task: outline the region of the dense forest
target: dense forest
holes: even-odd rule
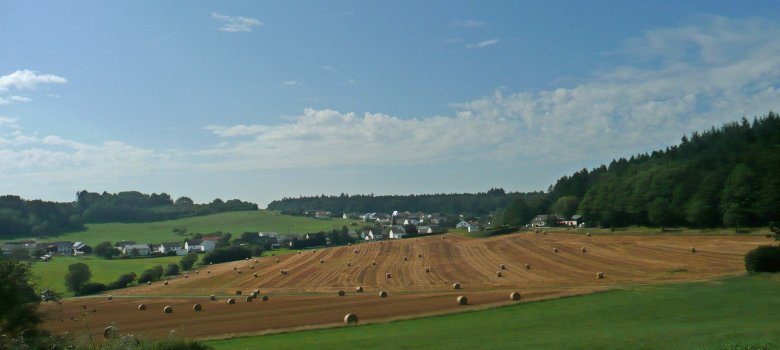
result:
[[[103,192],[102,194],[85,191],[79,191],[75,202],[62,203],[36,200],[24,200],[18,196],[10,195],[0,196],[0,238],[29,235],[44,235],[60,233],[65,231],[82,229],[85,223],[114,222],[144,222],[165,220],[230,211],[257,210],[258,205],[234,199],[227,201],[217,199],[207,204],[197,204],[187,197],[181,197],[175,200],[165,193],[149,195],[134,191],[121,192],[114,194]]]
[[[268,209],[280,211],[287,214],[297,215],[309,210],[322,210],[329,211],[337,215],[344,213],[366,213],[373,212],[390,213],[397,210],[405,211],[433,213],[440,213],[484,215],[506,206],[516,199],[521,198],[532,206],[546,208],[547,204],[544,200],[546,196],[543,192],[522,193],[514,192],[507,193],[501,188],[494,188],[486,192],[476,193],[452,194],[393,195],[354,195],[342,194],[338,196],[328,196],[324,195],[307,197],[289,198],[273,201],[268,205]]]
[[[577,213],[583,215],[590,224],[606,227],[632,225],[711,227],[726,226],[732,227],[765,225],[771,221],[780,221],[780,115],[770,111],[766,116],[748,121],[745,117],[740,121],[726,124],[721,127],[683,137],[680,144],[647,154],[642,154],[626,159],[618,159],[589,171],[585,169],[560,179],[548,191],[551,206],[549,212],[567,216]]]

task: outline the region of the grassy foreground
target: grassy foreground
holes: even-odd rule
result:
[[[64,282],[64,277],[68,270],[69,265],[77,263],[84,263],[88,265],[92,273],[92,282],[97,282],[107,284],[116,280],[120,275],[131,272],[135,272],[138,275],[145,270],[158,265],[166,266],[170,263],[177,263],[181,260],[181,256],[172,256],[149,258],[127,259],[117,259],[109,260],[98,258],[94,256],[82,256],[78,257],[68,256],[57,256],[48,262],[37,262],[32,265],[32,271],[37,280],[36,283],[39,287],[52,289],[61,293],[65,296],[72,296],[72,293],[67,292]]]
[[[329,231],[335,227],[339,228],[357,221],[340,219],[318,220],[312,218],[281,215],[273,211],[261,210],[257,211],[247,211],[231,212],[172,220],[146,223],[119,223],[87,224],[85,231],[72,232],[52,237],[47,237],[41,241],[57,241],[64,240],[84,242],[93,246],[104,241],[116,242],[122,240],[132,240],[143,243],[158,243],[183,240],[190,237],[190,233],[209,233],[219,231],[232,233],[234,238],[238,237],[244,232],[275,232],[283,234],[301,234],[322,231]],[[183,235],[172,232],[174,228],[185,229],[187,233]],[[359,229],[359,225],[352,228]]]
[[[467,313],[378,324],[252,337],[245,337],[205,342],[218,349],[481,349],[780,349],[780,296],[780,274],[732,278],[707,282],[637,287],[624,290],[563,299],[530,303]]]

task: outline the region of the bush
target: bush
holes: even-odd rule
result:
[[[177,275],[179,274],[179,266],[176,264],[171,263],[169,264],[168,264],[164,272],[165,277],[166,276],[170,276]]]
[[[764,272],[780,272],[780,246],[761,246],[753,250],[752,250],[745,255],[745,265],[746,269],[749,273]]]
[[[86,295],[99,293],[104,291],[108,289],[108,288],[105,284],[93,282],[89,282],[82,285],[80,291],[80,295]]]
[[[136,278],[136,274],[133,272],[125,274],[124,274],[120,276],[117,280],[113,282],[108,285],[108,289],[118,289],[127,287],[127,285],[133,282]]]
[[[251,250],[247,248],[239,246],[228,246],[230,247],[219,248],[208,254],[203,258],[203,263],[207,265],[210,263],[220,263],[224,262],[242,260],[246,258],[250,258],[252,255]]]
[[[152,281],[157,281],[161,278],[163,273],[163,269],[161,265],[158,265],[150,269],[143,271],[139,278],[137,283],[141,284],[146,283]]]
[[[197,260],[198,258],[197,254],[193,252],[191,252],[182,257],[180,264],[183,270],[187,271],[191,270],[192,267]]]

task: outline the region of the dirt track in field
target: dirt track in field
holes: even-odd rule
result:
[[[338,324],[348,312],[357,314],[362,322],[457,311],[509,302],[509,292],[519,290],[525,301],[585,293],[631,285],[697,280],[742,273],[744,269],[743,256],[749,250],[768,241],[764,237],[704,236],[587,236],[581,234],[551,233],[547,235],[526,233],[483,239],[470,239],[447,235],[445,240],[438,236],[305,251],[298,254],[206,266],[188,275],[171,279],[167,286],[160,282],[112,292],[113,301],[103,297],[64,300],[61,305],[47,304],[46,327],[55,332],[85,333],[83,318],[86,313],[92,333],[99,334],[105,326],[115,322],[123,332],[154,337],[166,336],[171,329],[182,335],[201,338],[255,333]],[[256,289],[270,300],[245,301],[245,296]],[[454,301],[459,294],[469,297],[469,306],[460,306]],[[161,311],[166,304],[174,307],[172,315]],[[193,312],[193,303],[203,304],[203,311]],[[380,289],[388,292],[388,298],[378,298]],[[235,305],[228,305],[225,300],[230,297],[237,299]],[[461,290],[452,290],[453,282],[461,283]],[[596,272],[604,272],[605,279],[596,279]],[[138,311],[137,305],[146,304],[148,310]],[[363,293],[354,292],[357,285],[365,288]],[[217,301],[210,301],[208,295],[218,295]],[[345,296],[338,296],[339,289],[347,292]],[[237,290],[242,291],[242,296],[234,295]]]

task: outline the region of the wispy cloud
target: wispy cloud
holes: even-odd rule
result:
[[[213,11],[212,18],[222,23],[222,26],[217,28],[217,30],[227,32],[251,32],[254,27],[258,27],[264,24],[257,19],[253,18],[237,16],[230,16],[217,13]]]
[[[470,44],[465,45],[466,48],[482,48],[498,44],[501,40],[497,38],[496,39],[492,39]]]
[[[289,86],[298,86],[302,85],[302,83],[296,80],[289,80],[281,82],[282,85]]]
[[[51,74],[40,74],[34,71],[28,70],[18,70],[14,72],[0,77],[0,105],[4,105],[19,102],[29,102],[33,100],[29,97],[16,95],[4,95],[13,89],[18,90],[33,90],[42,85],[51,84],[63,84],[68,82],[65,78]]]
[[[329,65],[322,65],[320,68],[323,70],[329,71],[333,71],[334,69],[334,67]]]
[[[467,28],[477,28],[482,27],[486,25],[486,23],[482,21],[472,20],[457,20],[459,21],[454,21],[450,23],[450,26],[460,27]]]
[[[660,53],[635,52],[633,48],[651,45],[661,50],[671,49],[673,56],[649,67],[643,63],[596,72],[576,85],[546,90],[510,93],[496,92],[491,96],[452,105],[456,110],[453,115],[411,119],[377,113],[356,114],[328,110],[307,109],[292,122],[274,125],[211,126],[209,130],[222,140],[218,145],[203,150],[200,155],[211,160],[216,168],[227,166],[243,168],[328,167],[347,165],[412,164],[472,159],[491,160],[502,162],[581,164],[590,160],[606,161],[616,156],[632,154],[675,142],[685,133],[706,128],[743,116],[759,115],[780,107],[780,46],[780,24],[756,19],[730,20],[714,17],[696,26],[654,29],[628,42],[622,50],[633,55],[654,57]],[[684,43],[686,55],[673,58],[680,42]]]

